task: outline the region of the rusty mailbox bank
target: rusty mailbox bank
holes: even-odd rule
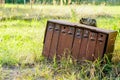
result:
[[[44,56],[51,59],[52,58],[56,55],[56,58],[59,59],[63,56],[66,56],[71,55],[71,57],[75,60],[88,60],[93,61],[99,58],[101,59],[104,55],[105,53],[108,54],[114,51],[114,45],[117,33],[116,31],[109,30],[105,30],[90,26],[77,23],[73,23],[59,20],[48,20],[47,23],[46,30],[44,38],[43,53]]]

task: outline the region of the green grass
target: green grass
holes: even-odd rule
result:
[[[103,59],[104,64],[100,64],[100,61],[93,62],[88,62],[81,64],[77,64],[72,62],[70,58],[66,59],[62,59],[61,63],[58,64],[56,60],[54,58],[54,61],[49,61],[44,58],[41,53],[42,51],[44,34],[46,25],[46,21],[49,19],[62,19],[73,22],[79,22],[80,17],[85,16],[96,18],[98,24],[97,24],[99,28],[114,30],[116,30],[120,33],[120,6],[97,6],[83,5],[79,6],[77,5],[67,6],[63,6],[37,5],[33,6],[33,7],[32,11],[28,5],[27,4],[25,8],[24,5],[13,5],[8,5],[8,4],[4,6],[6,7],[0,7],[1,11],[0,11],[2,16],[0,16],[1,17],[2,17],[6,16],[5,20],[0,21],[0,75],[0,80],[4,80],[7,78],[13,78],[16,80],[41,80],[39,79],[46,80],[97,80],[102,80],[100,79],[107,80],[119,80],[120,78],[120,35],[117,36],[115,46],[115,51],[113,54],[112,62],[107,61],[106,63],[104,60],[107,58]],[[22,17],[26,16],[30,18],[29,14],[34,14],[37,13],[40,18],[38,21],[35,16],[30,20],[25,20],[21,18],[16,17],[16,19],[10,18],[8,19],[9,16],[22,16]],[[8,16],[7,14],[11,9],[15,10],[14,15],[13,12],[11,11]],[[83,9],[87,10],[82,12],[79,12]],[[11,68],[6,68],[9,67]]]
[[[0,47],[0,63],[3,64],[14,64],[20,62],[32,62],[33,64],[34,60],[38,61],[40,56],[41,56],[42,46],[42,44],[44,32],[46,21],[42,20],[43,21],[33,21],[29,22],[31,21],[15,20],[11,20],[13,21],[4,21],[0,22],[1,23],[0,32],[0,36],[1,34],[0,38],[1,42]]]

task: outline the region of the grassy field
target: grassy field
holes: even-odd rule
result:
[[[88,5],[79,5],[81,6],[76,5],[64,6],[38,5],[34,5],[32,10],[29,5],[11,5],[7,4],[5,5],[0,7],[0,19],[1,17],[0,26],[0,76],[0,80],[90,80],[120,80],[120,6],[106,6],[102,5],[98,6]],[[111,30],[116,30],[118,31],[118,35],[116,39],[115,48],[115,50],[113,54],[112,62],[107,61],[106,63],[100,65],[100,61],[93,62],[87,62],[84,64],[77,64],[72,62],[71,59],[63,59],[59,65],[55,60],[53,61],[49,61],[44,58],[41,53],[42,52],[44,33],[47,19],[62,19],[73,22],[79,22],[80,17],[91,17],[96,19],[98,24],[97,24],[99,28],[101,28]]]

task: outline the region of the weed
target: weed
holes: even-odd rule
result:
[[[52,18],[69,20],[70,21],[74,22],[78,22],[79,18],[84,16],[87,17],[93,17],[97,19],[98,26],[99,28],[115,30],[119,32],[120,35],[119,20],[119,15],[120,11],[119,6],[93,6],[85,5],[77,6],[79,5],[73,6],[58,6],[44,5],[46,6],[40,5],[35,5],[32,10],[31,10],[29,6],[24,7],[23,5],[19,5],[19,7],[16,7],[16,5],[9,5],[7,4],[5,8],[1,8],[2,12],[0,13],[1,17],[5,18],[4,20],[0,21],[0,64],[1,66],[5,65],[6,66],[14,66],[18,67],[18,64],[21,64],[22,69],[18,69],[18,72],[16,71],[17,74],[14,77],[15,80],[41,80],[39,79],[46,80],[89,80],[87,79],[96,80],[108,80],[108,79],[112,80],[114,79],[119,80],[120,74],[120,62],[119,64],[120,58],[120,54],[119,56],[120,50],[120,45],[119,47],[120,41],[120,36],[118,35],[116,39],[115,50],[113,54],[112,62],[105,56],[101,62],[101,60],[97,60],[93,62],[87,61],[85,63],[79,64],[72,62],[72,59],[70,54],[66,59],[65,55],[61,60],[59,64],[58,61],[57,63],[56,56],[54,56],[53,61],[49,61],[44,57],[42,55],[42,51],[44,34],[46,23],[47,20]],[[9,71],[3,72],[3,71],[7,70],[0,67],[0,79],[5,79],[6,75],[10,74]],[[26,68],[29,69],[24,71],[23,71],[26,67],[26,64],[30,66]],[[26,18],[30,18],[32,20],[22,20]],[[12,70],[14,74],[15,69],[10,69],[10,71]],[[19,19],[17,18],[19,15]],[[31,65],[34,64],[34,66]]]

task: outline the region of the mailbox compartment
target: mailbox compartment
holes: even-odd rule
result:
[[[57,52],[57,57],[60,58],[63,56],[64,56],[68,57],[66,56],[71,54],[72,43],[73,41],[74,31],[75,31],[74,27],[66,26],[62,25],[61,27],[61,31],[59,37],[58,47]]]
[[[83,33],[83,29],[77,28],[76,27],[76,32],[75,33],[73,45],[72,50],[72,57],[74,60],[78,60],[79,56],[78,58],[79,54],[82,41]]]
[[[52,38],[51,45],[50,49],[49,56],[50,59],[54,57],[56,55],[57,51],[58,42],[59,38],[60,29],[60,25],[59,24],[55,24],[54,30]]]
[[[43,51],[43,55],[47,57],[49,56],[49,52],[50,50],[52,38],[54,27],[54,23],[48,23],[46,29],[46,31],[44,41]]]
[[[86,52],[86,59],[89,60],[93,61],[94,59],[95,47],[96,49],[97,36],[98,34],[96,32],[90,31],[89,36],[88,43],[86,49],[87,47]]]
[[[106,45],[105,47],[105,45],[107,37],[107,34],[99,33],[98,34],[97,43],[96,44],[94,56],[94,59],[100,58],[101,59],[103,57]]]
[[[84,29],[83,34],[81,45],[79,55],[78,54],[79,59],[77,60],[85,60],[86,58],[86,51],[88,43],[89,35],[90,31],[86,29]]]

